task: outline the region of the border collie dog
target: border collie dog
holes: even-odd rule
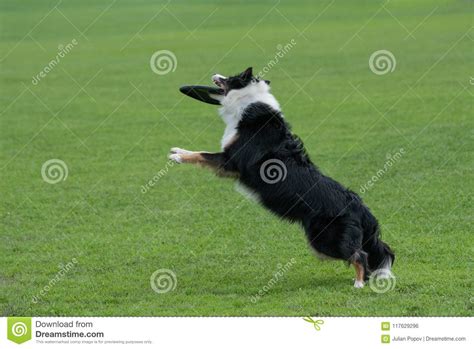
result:
[[[262,80],[252,75],[252,67],[239,74],[228,78],[218,74],[212,76],[213,82],[224,91],[221,95],[213,95],[221,104],[220,113],[226,126],[221,143],[222,151],[217,153],[189,151],[179,148],[172,148],[168,157],[177,163],[199,164],[214,170],[218,175],[237,179],[240,185],[269,210],[278,216],[293,222],[299,222],[304,229],[310,245],[319,257],[339,259],[347,262],[355,267],[356,275],[354,286],[360,289],[375,270],[374,276],[383,278],[392,277],[390,270],[395,258],[394,254],[388,245],[380,239],[379,226],[377,221],[358,195],[320,172],[310,159],[304,148],[302,141],[290,131],[290,127],[283,117],[279,104],[270,91],[269,81]]]

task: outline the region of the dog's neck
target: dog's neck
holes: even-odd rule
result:
[[[270,87],[263,81],[251,83],[247,86],[241,89],[231,90],[221,102],[222,106],[219,111],[224,121],[227,125],[236,121],[234,120],[240,121],[243,112],[248,105],[257,102],[261,102],[267,104],[277,111],[280,111],[280,107],[278,102],[270,92]]]
[[[226,126],[223,137],[221,141],[221,146],[223,150],[234,137],[237,131],[236,129],[242,117],[243,112],[248,105],[257,102],[261,102],[267,104],[277,111],[280,111],[280,106],[278,102],[270,92],[270,87],[263,81],[258,82],[254,82],[241,89],[231,90],[221,101],[222,107],[218,110]]]

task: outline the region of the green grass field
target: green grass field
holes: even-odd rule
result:
[[[466,1],[343,1],[173,1],[168,4],[148,1],[1,1],[1,148],[0,315],[77,315],[188,316],[205,315],[438,316],[473,315],[472,280],[473,231],[472,208],[473,168],[473,53],[472,2]],[[361,195],[381,223],[384,239],[397,251],[395,288],[384,293],[352,288],[354,271],[341,262],[319,262],[307,246],[302,229],[278,219],[237,192],[232,181],[218,178],[205,169],[167,164],[168,149],[175,146],[193,150],[218,151],[224,127],[214,106],[201,104],[178,93],[179,86],[186,84],[210,84],[210,73],[232,74],[252,65],[257,72],[268,66],[282,46],[296,42],[264,76],[272,81],[272,88],[294,130],[304,141],[312,160],[327,174],[356,191],[376,175],[378,180]],[[157,50],[170,50],[177,58],[176,70],[163,76],[153,73],[149,57]],[[389,50],[397,60],[393,71],[379,76],[369,69],[369,57],[377,50]],[[160,294],[151,289],[150,278],[157,268],[173,270],[178,281],[174,290]],[[41,171],[44,162],[56,158],[65,162],[69,176],[55,185],[44,181]],[[38,83],[31,82],[73,39],[76,43]],[[402,148],[405,153],[382,175],[376,173]],[[294,258],[294,262],[277,282],[268,287],[276,271]],[[260,289],[265,291],[260,300],[251,302]],[[149,190],[141,189],[152,179]]]

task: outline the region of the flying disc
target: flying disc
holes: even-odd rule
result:
[[[220,101],[212,97],[212,95],[224,95],[224,90],[216,87],[202,86],[198,85],[192,85],[188,86],[182,86],[179,91],[190,97],[209,104],[220,105]]]

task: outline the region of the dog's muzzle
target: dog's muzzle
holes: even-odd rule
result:
[[[212,77],[212,82],[213,80],[214,84],[221,88],[225,90],[226,89],[225,80],[227,79],[226,77],[219,74],[214,74]]]

